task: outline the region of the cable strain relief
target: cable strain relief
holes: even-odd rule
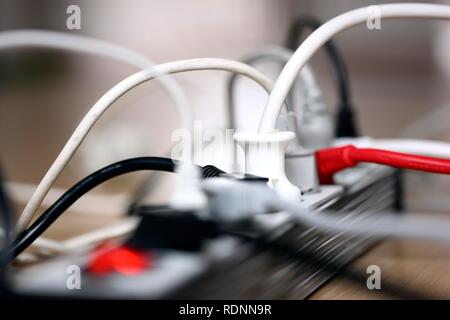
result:
[[[226,173],[226,172],[212,165],[207,165],[202,168],[202,178],[205,178],[203,179],[218,177]]]
[[[317,171],[319,176],[319,180],[321,184],[333,184],[333,175],[338,172],[344,169],[352,167],[356,165],[358,161],[354,158],[356,148],[352,145],[348,145],[348,146],[329,148],[319,150],[315,152],[316,162]]]

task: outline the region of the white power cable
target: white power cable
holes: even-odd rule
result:
[[[47,193],[84,139],[94,125],[101,116],[114,102],[133,88],[162,74],[168,74],[188,71],[203,70],[224,70],[239,73],[253,79],[270,92],[272,88],[272,83],[270,79],[257,70],[245,64],[231,60],[215,58],[203,58],[199,59],[191,59],[172,62],[155,66],[148,70],[138,72],[121,81],[100,98],[84,117],[79,124],[51,166],[38,185],[36,189],[23,211],[18,221],[18,229],[21,230],[27,226],[33,217]]]
[[[41,255],[49,255],[68,254],[76,251],[88,249],[94,245],[102,242],[108,240],[125,236],[131,232],[136,228],[139,219],[133,218],[129,218],[125,220],[110,226],[105,227],[89,232],[61,241],[46,239],[40,237],[35,240],[30,246],[38,250],[31,253],[25,252],[21,253],[17,258],[22,258],[34,253]],[[32,256],[35,260],[36,257]]]
[[[279,62],[283,65],[289,60],[293,53],[293,51],[289,49],[277,46],[269,46],[265,47],[261,47],[239,60],[247,64],[252,65],[261,61],[272,61]],[[310,66],[305,66],[305,68],[301,71],[299,75],[303,90],[304,97],[309,97],[313,98],[318,96],[322,97],[322,93],[319,87]],[[232,74],[228,80],[227,87],[229,111],[229,121],[232,127],[234,127],[234,114],[235,110],[234,93],[235,83],[237,79],[237,74]],[[292,109],[292,102],[291,107]]]
[[[57,253],[64,252],[64,247],[61,243],[61,242],[55,240],[49,239],[42,237],[40,237],[29,246],[37,248],[40,250],[47,252],[53,252]],[[0,230],[0,238],[2,238],[3,240],[4,234],[4,230],[2,227]]]
[[[416,217],[405,214],[400,215],[392,213],[378,212],[374,215],[356,216],[343,216],[336,213],[324,211],[313,211],[304,207],[300,201],[287,200],[281,197],[266,185],[233,181],[223,178],[206,179],[202,184],[205,191],[212,196],[214,211],[210,212],[215,218],[225,223],[234,223],[248,219],[257,214],[282,211],[292,213],[291,219],[297,223],[316,228],[322,231],[335,234],[346,233],[382,238],[386,237],[407,238],[443,242],[450,246],[450,219]]]
[[[450,224],[448,219],[434,218],[411,217],[406,214],[399,215],[394,213],[378,212],[373,215],[361,218],[355,217],[353,218],[343,219],[335,214],[326,212],[312,212],[304,208],[298,203],[291,201],[287,201],[279,198],[274,204],[280,210],[287,211],[294,214],[292,218],[299,223],[319,229],[325,232],[336,233],[345,233],[360,234],[377,238],[383,238],[388,237],[424,240],[442,242],[450,246]]]
[[[95,230],[75,237],[69,239],[61,242],[61,244],[66,252],[71,252],[75,250],[79,250],[110,239],[121,237],[128,234],[133,231],[136,227],[138,223],[138,219],[131,218],[114,225]]]
[[[265,107],[259,128],[259,132],[264,133],[272,133],[275,129],[276,121],[285,100],[298,74],[316,51],[325,43],[337,34],[351,27],[367,22],[374,18],[380,19],[413,18],[450,19],[450,6],[433,4],[409,3],[395,3],[393,4],[386,4],[364,7],[344,13],[332,19],[325,23],[313,32],[306,38],[295,52],[283,69],[276,82],[273,90]]]
[[[65,248],[63,244],[60,242],[56,240],[48,239],[43,237],[39,237],[31,246],[35,246],[41,250],[43,250],[47,252],[61,253],[65,252]]]
[[[53,31],[35,30],[14,30],[0,32],[0,49],[7,49],[29,47],[36,47],[68,50],[80,52],[102,56],[127,63],[141,69],[148,69],[156,64],[145,56],[130,49],[105,41],[85,36]],[[182,126],[188,129],[192,124],[192,110],[186,95],[178,83],[166,75],[160,74],[158,79],[163,87],[174,101],[179,110]]]

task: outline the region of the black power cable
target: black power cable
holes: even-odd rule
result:
[[[4,182],[2,173],[0,171],[0,209],[2,216],[2,223],[4,235],[3,238],[4,239],[3,244],[3,250],[9,245],[11,232],[11,228],[13,213],[12,207],[8,196],[6,191],[4,187]]]
[[[1,253],[0,262],[0,296],[3,294],[8,293],[8,281],[7,279],[6,268],[1,267],[10,259],[8,253],[10,250],[11,233],[12,227],[13,211],[11,203],[7,193],[4,187],[4,181],[2,172],[0,172],[0,209],[2,217],[3,235],[3,245]]]
[[[339,101],[336,118],[336,137],[354,137],[358,136],[358,131],[355,119],[355,112],[351,102],[350,93],[350,87],[346,65],[337,47],[333,41],[331,40],[325,43],[325,48],[333,67],[333,72],[335,79],[338,92],[338,97]],[[287,47],[294,51],[298,48],[299,41],[305,29],[315,30],[321,26],[321,21],[314,17],[310,16],[302,16],[297,18],[289,30],[287,42]]]
[[[169,172],[173,172],[177,163],[172,160],[167,158],[155,157],[139,157],[120,161],[107,166],[91,174],[77,183],[65,193],[50,207],[28,228],[20,234],[12,244],[10,249],[7,254],[3,254],[2,258],[9,262],[28,247],[35,240],[60,216],[76,201],[87,192],[106,181],[118,176],[128,173],[145,170],[153,170]],[[202,177],[207,178],[218,176],[225,172],[212,166],[207,166],[202,169]]]

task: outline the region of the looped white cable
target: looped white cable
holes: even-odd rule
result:
[[[275,46],[266,46],[258,49],[239,60],[250,65],[263,61],[272,61],[279,62],[282,67],[291,57],[294,51],[283,47]],[[299,74],[299,79],[301,82],[303,89],[303,95],[306,100],[310,99],[314,99],[317,97],[322,97],[322,92],[310,67],[307,64],[304,69]],[[234,121],[235,104],[234,99],[235,84],[237,79],[238,74],[232,74],[228,79],[227,87],[228,99],[229,122],[232,128],[235,126]],[[292,98],[289,105],[292,109],[293,100]]]

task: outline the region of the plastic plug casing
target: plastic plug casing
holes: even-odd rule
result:
[[[175,170],[177,174],[176,177],[175,190],[170,203],[171,207],[176,210],[185,211],[198,210],[202,209],[206,206],[207,202],[206,196],[205,196],[200,187],[201,175],[201,169],[197,166],[187,162],[185,163],[181,163],[177,165]]]
[[[286,176],[285,167],[285,159],[286,149],[289,143],[295,138],[295,133],[288,131],[281,131],[283,132],[265,133],[263,134],[259,133],[245,132],[237,133],[233,136],[235,140],[244,152],[245,156],[245,172],[251,174],[263,177],[267,177],[269,180],[268,185],[277,191],[278,194],[284,198],[297,199],[301,196],[301,190],[290,182]]]

